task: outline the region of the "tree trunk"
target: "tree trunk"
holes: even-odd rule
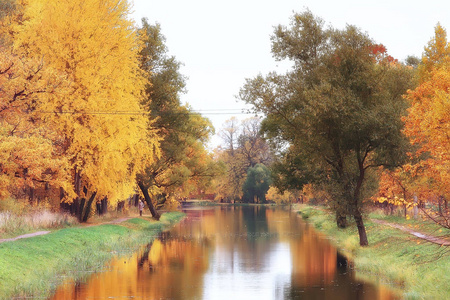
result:
[[[97,193],[97,191],[95,191],[91,196],[88,201],[86,205],[86,206],[82,222],[87,222],[88,219],[90,214],[93,201]]]
[[[336,214],[336,223],[338,228],[343,229],[348,227],[348,223],[347,219],[348,211],[346,203],[343,200],[339,199],[341,200],[337,200],[335,208]]]
[[[106,196],[101,200],[102,210],[102,215],[107,213],[108,211],[108,199]]]
[[[83,213],[86,200],[85,198],[82,198],[80,202],[79,208],[78,212],[77,217],[79,221],[79,222],[83,222]]]
[[[77,196],[78,197],[80,197],[81,181],[81,172],[79,171],[75,168],[74,181],[74,189]]]
[[[360,242],[360,246],[368,246],[368,241],[362,215],[359,207],[361,192],[361,190],[365,176],[364,159],[361,159],[358,151],[358,162],[360,174],[359,175],[353,196],[353,206],[352,210],[353,214],[358,230]]]
[[[75,168],[74,179],[74,190],[76,194],[76,196],[72,203],[72,207],[71,214],[76,216],[79,221],[82,222],[82,214],[85,201],[85,198],[81,198],[80,196],[81,182],[81,172],[77,170],[76,166]]]
[[[60,198],[60,202],[61,204],[65,196],[65,192],[63,188],[61,186],[59,189],[60,193],[59,200]]]
[[[336,211],[336,219],[337,227],[342,229],[347,228],[348,224],[347,220],[346,215],[339,211]]]
[[[78,214],[79,202],[79,198],[75,198],[71,204],[70,205],[70,214],[74,216],[77,216]]]
[[[417,195],[415,195],[413,196],[414,204],[413,211],[414,215],[414,219],[417,219],[418,217],[418,199]],[[404,199],[406,199],[405,197]]]
[[[30,205],[33,205],[34,203],[34,197],[35,195],[34,190],[35,192],[34,188],[30,187],[29,187],[28,191],[29,201]]]
[[[100,215],[102,214],[102,210],[101,201],[97,201],[99,202],[96,202],[96,209],[97,215],[101,216]]]
[[[368,241],[366,232],[361,213],[360,214],[359,210],[356,210],[354,214],[354,218],[357,226],[360,240],[360,246],[366,246],[368,245]]]
[[[117,211],[119,212],[123,212],[123,210],[125,206],[125,201],[119,201],[117,205]]]
[[[161,219],[160,218],[160,216],[158,213],[154,208],[152,201],[148,193],[147,187],[146,189],[144,185],[140,180],[138,183],[138,185],[142,192],[144,196],[144,198],[148,206],[153,218],[154,218],[157,220]]]

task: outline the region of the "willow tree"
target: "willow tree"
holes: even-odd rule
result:
[[[42,120],[60,135],[57,144],[61,154],[69,159],[74,192],[76,196],[70,199],[78,208],[80,219],[85,220],[90,210],[84,209],[86,201],[90,205],[97,196],[107,197],[113,204],[133,193],[135,189],[135,175],[149,161],[153,161],[158,145],[158,140],[140,103],[143,95],[146,80],[140,69],[138,59],[139,44],[133,22],[129,18],[129,6],[126,0],[62,0],[31,0],[18,2],[21,11],[16,22],[11,25],[10,31],[15,51],[29,58],[42,60],[45,65],[65,75],[64,96],[54,97],[50,94],[42,94],[36,106]]]
[[[272,39],[272,53],[277,60],[290,59],[294,64],[293,69],[283,75],[272,73],[265,77],[261,76],[248,80],[240,93],[240,98],[253,106],[256,111],[266,115],[262,128],[270,138],[284,143],[283,151],[290,156],[289,163],[294,156],[299,161],[295,163],[303,168],[296,171],[295,176],[302,177],[301,183],[312,182],[321,183],[333,197],[338,227],[347,227],[346,215],[353,216],[357,226],[361,245],[368,244],[362,213],[362,193],[369,169],[383,165],[396,165],[403,156],[402,147],[407,143],[401,132],[402,126],[401,117],[407,108],[402,96],[410,85],[411,71],[388,55],[385,48],[375,42],[354,26],[348,26],[342,30],[324,27],[324,21],[315,17],[310,11],[292,16],[290,27],[280,26],[276,27]]]

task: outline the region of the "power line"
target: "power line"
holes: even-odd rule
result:
[[[178,115],[191,114],[214,115],[248,115],[254,113],[244,111],[239,109],[215,109],[210,110],[194,110],[182,112],[160,112],[156,113],[152,112],[132,111],[35,111],[36,113],[49,114],[69,114],[76,115],[74,114],[87,115],[153,115],[151,114],[160,115]]]

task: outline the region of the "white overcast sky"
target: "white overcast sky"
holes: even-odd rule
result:
[[[348,24],[357,26],[377,42],[385,45],[390,55],[402,61],[409,55],[421,56],[425,46],[434,35],[434,28],[438,22],[446,29],[450,31],[450,0],[429,0],[425,1],[409,0],[273,0],[228,0],[224,1],[206,0],[130,0],[133,4],[133,18],[140,24],[141,18],[146,17],[151,24],[159,23],[171,55],[184,64],[180,72],[188,77],[186,94],[182,96],[182,101],[211,120],[217,133],[225,122],[234,115],[241,120],[251,116],[238,113],[245,105],[237,100],[236,96],[247,78],[252,78],[260,73],[265,74],[271,71],[284,72],[286,67],[273,59],[270,50],[270,37],[273,32],[273,27],[279,24],[288,25],[293,12],[301,12],[308,8],[316,16],[321,17],[326,24],[341,30]],[[217,136],[212,139],[210,147],[214,147],[221,143]]]

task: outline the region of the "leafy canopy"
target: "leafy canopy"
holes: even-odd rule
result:
[[[139,175],[139,180],[144,183],[153,195],[170,195],[185,196],[191,190],[208,184],[215,173],[215,169],[212,158],[205,147],[210,136],[213,132],[213,128],[209,120],[196,113],[187,105],[181,105],[180,96],[185,90],[185,83],[186,79],[179,71],[181,64],[172,56],[168,55],[164,37],[161,32],[160,24],[150,25],[147,20],[143,18],[141,27],[139,31],[139,37],[143,46],[140,51],[140,65],[148,78],[146,89],[147,96],[143,99],[143,103],[150,113],[149,117],[154,120],[154,125],[161,138],[160,142],[161,156],[150,164],[146,165],[145,171]]]
[[[139,45],[132,21],[128,19],[129,9],[128,2],[124,0],[95,0],[79,1],[33,0],[25,1],[19,0],[18,3],[22,10],[15,22],[10,25],[14,51],[20,55],[36,60],[42,60],[46,66],[63,74],[65,78],[63,96],[54,98],[49,94],[43,94],[36,103],[39,118],[61,136],[58,145],[58,151],[69,160],[73,178],[81,177],[81,186],[89,191],[105,196],[113,203],[130,195],[135,189],[135,175],[143,165],[143,161],[153,161],[158,148],[158,139],[142,109],[141,102],[146,81],[139,67],[138,55]],[[75,182],[73,190],[79,195],[80,189]]]
[[[401,132],[403,125],[401,118],[407,106],[402,96],[410,85],[412,73],[410,68],[402,65],[388,55],[385,47],[376,43],[358,28],[349,25],[343,30],[329,28],[325,29],[323,20],[314,16],[310,11],[292,16],[290,27],[280,26],[276,27],[272,40],[272,53],[277,60],[289,59],[295,63],[292,70],[282,75],[271,73],[264,77],[260,75],[253,79],[249,79],[240,92],[240,98],[254,107],[255,111],[265,114],[263,129],[272,140],[284,142],[280,150],[290,157],[285,163],[293,162],[292,157],[301,158],[304,162],[296,161],[296,165],[304,168],[295,174],[305,178],[299,182],[321,182],[333,197],[339,219],[348,214],[353,215],[359,224],[361,244],[367,244],[360,211],[361,197],[368,168],[384,165],[394,166],[400,163],[404,153],[403,146],[408,144]]]

